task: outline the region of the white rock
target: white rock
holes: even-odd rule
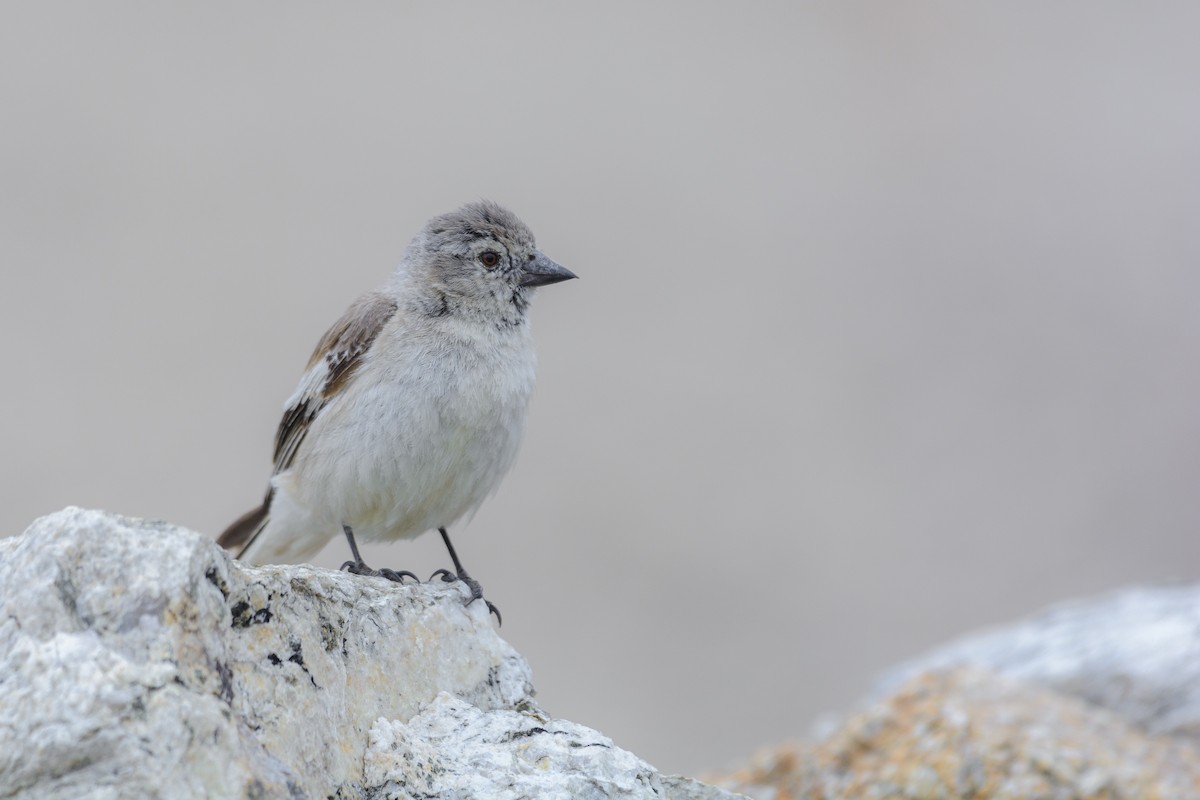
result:
[[[232,561],[209,539],[174,526],[71,508],[39,520],[20,537],[0,541],[0,798],[429,797],[403,792],[425,780],[443,788],[435,797],[731,797],[725,792],[681,779],[667,779],[591,730],[545,717],[533,704],[529,666],[496,632],[483,602],[464,605],[467,590],[456,584],[406,586],[307,567],[246,567]],[[403,753],[419,754],[431,772],[425,776]],[[593,787],[577,795],[572,787]]]
[[[540,797],[554,797],[596,800],[602,798],[685,797],[645,762],[616,747],[610,739],[584,726],[549,718],[532,706],[519,710],[484,710],[443,693],[408,723],[379,719],[372,729],[366,757],[365,782],[375,788],[371,797],[390,800],[414,800],[418,798],[493,798],[500,800]]]

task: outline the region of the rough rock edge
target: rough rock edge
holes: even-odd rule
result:
[[[734,795],[685,778],[666,778],[590,729],[548,717],[535,706],[528,665],[495,631],[483,603],[464,605],[464,589],[456,585],[405,586],[307,567],[247,567],[232,561],[210,539],[168,524],[70,508],[38,520],[20,537],[0,541],[0,796],[24,798],[145,797],[407,797],[404,782],[424,780],[420,770],[396,761],[397,740],[435,754],[445,797],[554,796],[556,786],[578,781],[592,797],[727,798]],[[478,759],[490,759],[492,786],[448,784],[449,775],[475,776]],[[544,751],[538,762],[561,767],[513,776],[502,767],[528,758],[535,747]],[[554,748],[558,742],[601,742],[605,747]],[[463,738],[442,733],[470,729],[481,735]],[[596,750],[581,760],[578,750]]]

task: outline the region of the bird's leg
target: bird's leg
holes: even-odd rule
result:
[[[431,574],[430,581],[439,576],[446,582],[461,581],[471,590],[471,599],[467,601],[468,605],[478,599],[483,599],[491,613],[497,617],[498,624],[502,624],[502,617],[497,607],[492,603],[484,598],[481,584],[470,576],[464,568],[451,542],[446,527],[438,527],[439,531],[454,565],[455,574],[445,569],[440,569]]]
[[[415,581],[419,582],[419,578],[413,573],[406,570],[395,571],[387,568],[376,570],[367,566],[359,553],[351,528],[343,523],[343,531],[349,544],[353,559],[342,564],[341,569],[357,575],[376,577],[383,577],[389,580],[402,584],[405,577],[410,577]]]

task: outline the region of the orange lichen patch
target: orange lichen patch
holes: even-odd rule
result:
[[[790,744],[756,758],[751,766],[715,781],[728,788],[778,800],[816,800],[826,798],[972,798],[978,800],[1065,798],[1084,800],[1140,800],[1200,798],[1200,752],[1188,741],[1149,735],[1114,714],[1072,698],[977,669],[957,669],[918,676],[884,702],[850,719],[830,737],[812,746]]]

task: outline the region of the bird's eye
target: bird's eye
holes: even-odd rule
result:
[[[480,262],[486,267],[491,268],[496,266],[500,262],[500,258],[499,254],[493,251],[486,251],[479,256]]]

